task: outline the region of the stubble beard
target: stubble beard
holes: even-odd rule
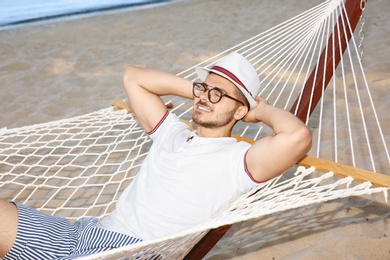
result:
[[[233,120],[235,112],[235,108],[234,110],[220,114],[216,116],[216,119],[209,119],[211,120],[202,119],[202,113],[195,111],[194,112],[192,116],[192,120],[199,126],[206,128],[212,129],[219,128],[223,127],[227,125]]]

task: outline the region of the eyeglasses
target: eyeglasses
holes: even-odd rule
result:
[[[193,85],[193,95],[198,98],[204,93],[208,91],[208,98],[211,103],[215,104],[219,102],[222,98],[222,97],[226,97],[231,99],[242,104],[244,106],[246,105],[241,101],[226,94],[220,89],[216,87],[212,87],[208,85],[204,82],[194,82]]]

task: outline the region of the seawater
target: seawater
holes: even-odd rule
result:
[[[80,14],[84,14],[93,12],[116,9],[135,6],[144,5],[161,2],[167,2],[162,0],[0,0],[0,27],[5,26],[16,25],[57,18]]]

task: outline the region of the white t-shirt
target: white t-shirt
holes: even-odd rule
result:
[[[190,228],[207,220],[220,210],[224,208],[240,195],[248,191],[256,184],[245,170],[245,155],[250,145],[244,142],[237,142],[235,138],[200,138],[173,114],[167,113],[161,121],[150,134],[153,144],[135,179],[125,190],[121,196],[114,211],[101,222],[103,228],[137,237],[146,240],[157,238]]]

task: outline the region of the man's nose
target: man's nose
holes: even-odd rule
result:
[[[210,101],[209,98],[208,93],[209,95],[209,90],[208,89],[204,91],[204,93],[203,91],[199,97],[201,100],[205,100]]]

